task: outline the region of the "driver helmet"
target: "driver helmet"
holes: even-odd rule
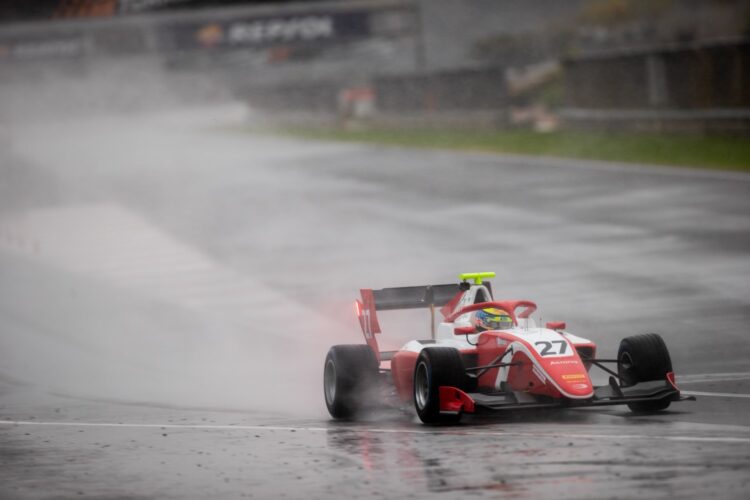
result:
[[[474,320],[477,331],[494,330],[499,330],[511,328],[513,325],[513,321],[510,315],[504,310],[496,308],[485,308],[476,313]]]

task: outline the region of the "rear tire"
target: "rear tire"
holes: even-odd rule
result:
[[[329,348],[324,367],[324,396],[327,408],[332,417],[339,419],[352,419],[371,403],[378,381],[379,366],[374,353],[368,345],[339,345]]]
[[[672,363],[667,347],[660,335],[654,333],[625,337],[621,342],[618,351],[618,372],[621,387],[629,387],[641,382],[665,379],[667,373],[672,371]],[[652,412],[665,409],[670,406],[670,400],[664,400],[628,403],[628,407],[635,412]]]
[[[466,385],[466,374],[462,359],[457,349],[445,347],[430,347],[422,350],[416,362],[414,376],[414,390],[413,397],[418,417],[426,424],[454,424],[460,422],[461,414],[440,414],[439,386],[452,386],[463,390]]]

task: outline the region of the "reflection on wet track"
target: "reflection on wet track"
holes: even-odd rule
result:
[[[53,487],[40,473],[66,466],[38,458],[58,455],[88,471],[95,492],[127,491],[134,495],[153,495],[156,487],[172,486],[179,493],[267,497],[302,492],[313,498],[346,495],[372,495],[423,496],[461,491],[491,492],[531,498],[554,495],[567,498],[633,495],[640,492],[646,496],[704,496],[721,481],[726,497],[741,497],[746,487],[743,471],[750,465],[746,451],[750,438],[748,426],[683,423],[679,411],[643,418],[610,411],[559,411],[513,418],[478,421],[456,427],[424,427],[408,415],[384,414],[377,419],[358,423],[336,423],[323,419],[300,420],[282,416],[256,416],[226,411],[147,409],[133,405],[101,405],[94,402],[79,408],[75,401],[57,401],[68,415],[61,420],[58,407],[45,421],[12,419],[0,422],[6,446],[30,454],[23,460],[5,458],[10,474],[20,474],[20,464],[39,466],[37,488]],[[125,487],[120,482],[126,472],[145,480]],[[113,465],[120,467],[107,479],[97,476]],[[99,421],[108,412],[116,413],[118,422]],[[32,492],[21,488],[13,490],[21,496]]]

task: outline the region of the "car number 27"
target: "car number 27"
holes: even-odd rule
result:
[[[543,356],[564,355],[567,351],[567,342],[564,340],[556,340],[552,341],[538,341],[534,343],[536,349],[542,357]]]

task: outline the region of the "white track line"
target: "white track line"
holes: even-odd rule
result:
[[[724,373],[702,374],[678,375],[677,378],[677,383],[680,384],[706,383],[717,382],[733,381],[750,380],[750,372],[737,372],[733,373]]]
[[[675,165],[659,165],[598,160],[591,160],[571,158],[538,156],[504,153],[473,151],[460,151],[434,147],[433,152],[457,156],[467,156],[482,159],[494,157],[499,160],[536,168],[568,168],[581,170],[585,169],[594,171],[665,176],[670,176],[729,181],[750,182],[750,175],[744,172],[721,170],[713,170]],[[406,146],[384,146],[393,149],[411,150],[415,148]]]
[[[617,441],[622,440],[655,440],[689,442],[735,443],[750,444],[750,438],[736,437],[704,436],[669,436],[626,434],[613,435],[609,434],[549,433],[542,432],[536,433],[527,432],[479,431],[474,430],[468,431],[457,428],[443,431],[420,429],[395,429],[356,427],[347,428],[339,427],[266,426],[262,425],[222,425],[200,424],[154,424],[108,423],[73,422],[45,422],[0,420],[0,425],[9,426],[87,427],[116,428],[176,429],[197,430],[220,430],[318,432],[364,432],[388,434],[417,434],[434,435],[449,434],[471,436],[494,436],[498,437],[509,436],[520,437],[572,439],[607,440]]]
[[[716,397],[743,398],[750,398],[750,394],[725,393],[709,392],[687,391],[679,391],[682,393],[680,394],[697,396]]]

